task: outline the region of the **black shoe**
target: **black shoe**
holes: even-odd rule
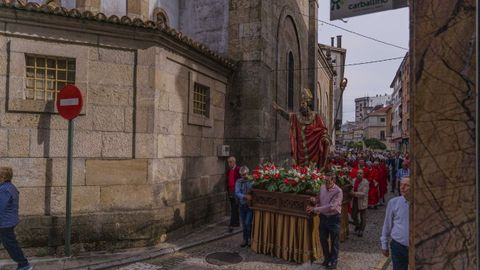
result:
[[[335,261],[334,263],[330,263],[327,267],[327,269],[337,269],[337,264]]]
[[[361,231],[359,231],[357,235],[359,237],[363,237],[363,232]]]
[[[233,232],[233,227],[230,226],[228,229],[228,232],[231,233]]]
[[[244,242],[239,246],[242,248],[247,246],[249,244],[245,242]]]
[[[328,260],[324,260],[322,264],[321,265],[325,267],[328,267],[329,263],[329,261]]]

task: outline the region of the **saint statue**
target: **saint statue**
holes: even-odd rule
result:
[[[290,139],[292,156],[298,165],[305,166],[315,166],[319,168],[324,167],[331,142],[328,133],[328,131],[320,115],[312,110],[310,106],[313,96],[309,89],[304,89],[302,92],[302,96],[299,113],[288,113],[277,104],[278,103],[273,102],[273,108],[279,112],[281,116],[288,120],[290,124]]]

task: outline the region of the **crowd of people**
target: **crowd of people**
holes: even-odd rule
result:
[[[338,166],[348,170],[353,186],[349,195],[353,198],[349,208],[351,223],[354,227],[354,232],[358,237],[362,237],[367,223],[367,209],[375,209],[386,204],[386,196],[389,190],[393,195],[398,197],[390,200],[387,207],[385,220],[381,238],[381,251],[386,256],[392,256],[395,270],[400,269],[408,269],[408,206],[409,170],[410,161],[408,153],[388,152],[362,151],[349,150],[335,152],[330,158],[325,167],[325,171],[329,172],[332,167]],[[322,187],[317,197],[312,199],[313,206],[308,208],[306,212],[320,214],[320,240],[324,256],[323,266],[329,269],[336,269],[339,250],[340,217],[343,194],[335,182],[335,177],[327,172],[326,183]],[[231,209],[230,231],[236,226],[243,226],[243,240],[241,247],[250,246],[252,219],[252,210],[248,208],[249,191],[252,187],[252,183],[246,180],[249,169],[245,166],[237,166],[235,157],[229,157],[226,177]],[[390,238],[390,249],[387,247]]]
[[[362,237],[366,227],[367,221],[367,209],[376,209],[386,203],[385,199],[390,185],[390,191],[394,196],[400,195],[389,201],[386,212],[381,238],[381,249],[383,254],[388,257],[391,253],[394,270],[399,270],[408,269],[408,214],[410,163],[408,152],[403,155],[397,152],[351,151],[345,151],[343,152],[337,152],[331,157],[329,162],[326,167],[339,166],[344,168],[348,168],[349,175],[353,181],[353,187],[350,193],[352,200],[349,210],[351,221],[354,227],[354,231],[358,237]],[[335,269],[337,257],[331,258],[326,257],[326,259],[331,261],[326,263],[328,269]],[[332,243],[336,243],[335,239],[331,239]],[[387,247],[390,239],[390,249]]]

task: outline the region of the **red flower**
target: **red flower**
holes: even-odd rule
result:
[[[273,178],[278,180],[280,178],[280,174],[278,173],[276,173],[273,177]]]

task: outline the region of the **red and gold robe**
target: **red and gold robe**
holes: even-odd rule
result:
[[[320,168],[325,165],[327,155],[329,150],[330,142],[328,135],[328,131],[321,117],[317,113],[311,123],[307,124],[303,123],[297,118],[297,114],[291,113],[289,114],[290,130],[290,137],[292,157],[296,160],[297,164],[302,166],[314,164]]]

